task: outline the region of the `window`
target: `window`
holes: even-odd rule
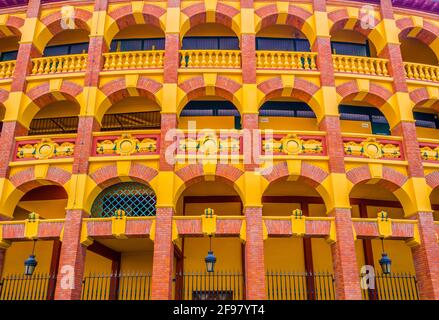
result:
[[[184,37],[182,44],[182,50],[239,50],[239,41],[237,37]]]
[[[134,182],[125,182],[116,184],[105,189],[100,193],[94,202],[91,211],[93,217],[111,217],[119,210],[124,210],[127,216],[154,216],[156,213],[156,196],[153,190],[149,187],[140,183]]]
[[[370,57],[370,50],[368,41],[367,41],[363,44],[356,43],[338,42],[332,41],[331,44],[332,53],[335,54],[344,55],[357,56]]]
[[[264,117],[288,117],[309,118],[316,118],[316,117],[313,111],[307,104],[299,102],[281,102],[272,101],[264,103],[259,112],[259,116]]]
[[[89,44],[87,43],[77,43],[75,44],[68,44],[64,45],[50,46],[45,48],[43,56],[47,57],[52,56],[68,55],[73,54],[78,54],[87,53]]]
[[[310,45],[307,39],[303,39],[281,38],[276,38],[256,37],[256,50],[261,50],[284,51],[310,52]]]
[[[239,112],[236,108],[231,102],[227,101],[190,101],[184,108],[181,113],[180,117],[191,117],[214,116],[231,116],[235,117],[235,129],[241,129],[241,117]]]
[[[113,52],[140,51],[153,50],[165,50],[165,38],[149,38],[147,39],[123,39],[113,40],[110,47],[110,51]]]
[[[414,117],[416,122],[416,126],[419,127],[430,128],[435,129],[439,129],[439,122],[437,114],[427,113],[418,112],[414,112]]]
[[[7,52],[4,52],[0,53],[0,61],[8,61],[15,60],[17,59],[18,51],[11,51]]]
[[[340,115],[340,119],[343,120],[357,121],[370,122],[373,134],[382,135],[390,135],[390,127],[387,120],[384,116],[378,109],[369,107],[362,107],[342,105],[339,108]]]

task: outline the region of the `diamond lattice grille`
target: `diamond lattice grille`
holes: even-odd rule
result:
[[[127,182],[125,183],[119,183],[103,190],[95,200],[92,207],[92,215],[95,217],[112,217],[117,210],[124,210],[127,216],[152,216],[156,214],[156,195],[152,189],[142,184],[133,182]]]

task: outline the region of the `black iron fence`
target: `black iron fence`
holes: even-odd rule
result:
[[[27,276],[20,274],[7,275],[0,280],[0,300],[50,300],[54,297],[56,278],[54,275],[44,274],[38,274],[38,273],[31,276]]]
[[[200,272],[194,272],[180,273],[176,274],[176,299],[187,300],[241,300],[245,298],[244,289],[244,278],[241,272],[229,272],[219,271],[214,273]]]
[[[332,274],[324,272],[309,273],[307,272],[278,272],[270,271],[266,273],[266,280],[267,300],[335,300],[335,295],[334,278]]]
[[[362,285],[362,297],[366,300],[419,300],[417,281],[415,276],[407,273],[393,273],[388,275],[382,274],[378,274],[373,278],[361,277]]]
[[[91,274],[84,277],[82,289],[82,300],[149,300],[151,295],[151,273],[132,273],[110,274]]]

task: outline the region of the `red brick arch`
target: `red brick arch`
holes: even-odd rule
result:
[[[25,20],[19,17],[13,16],[9,16],[6,21],[4,25],[0,25],[0,27],[5,27],[8,30],[1,30],[1,28],[0,29],[0,38],[8,37],[13,35],[14,36],[21,37],[21,33],[20,29],[24,24]]]
[[[202,165],[200,164],[194,164],[183,167],[174,173],[185,183],[177,191],[175,198],[176,202],[184,190],[197,183],[205,181],[212,181],[210,176],[207,178]],[[226,183],[234,188],[243,200],[242,193],[236,186],[235,183],[241,176],[244,172],[238,168],[231,165],[225,164],[217,164],[216,169],[214,176],[214,181]]]
[[[439,36],[439,27],[427,21],[424,21],[422,28],[420,28],[414,37],[429,47]],[[396,21],[396,24],[400,31],[399,35],[400,39],[404,39],[409,38],[409,33],[413,30],[419,27],[415,26],[412,19],[407,17],[408,18],[403,18]],[[435,54],[439,60],[439,52],[436,51]]]
[[[93,180],[100,189],[104,189],[112,185],[122,182],[126,182],[126,177],[122,177],[118,174],[116,165],[109,165],[101,168],[90,174],[91,179]],[[128,178],[132,181],[141,183],[149,186],[150,181],[159,173],[155,169],[136,163],[132,163],[129,171]]]
[[[380,186],[393,193],[397,190],[403,187],[408,179],[408,177],[397,171],[389,167],[383,166],[382,173],[382,178],[375,184]],[[346,174],[348,179],[354,186],[360,184],[366,183],[373,179],[370,168],[366,165],[349,170]]]
[[[192,28],[198,25],[207,23],[211,22],[220,24],[234,31],[234,32],[239,38],[240,34],[240,28],[236,21],[233,20],[234,17],[239,14],[239,10],[223,3],[218,2],[215,9],[214,13],[214,21],[208,20],[208,12],[206,8],[204,3],[196,4],[187,7],[181,10],[183,14],[189,17],[184,22],[181,28],[180,36],[182,37]]]
[[[279,17],[285,15],[285,19],[286,19],[284,24],[292,27],[300,31],[311,41],[314,37],[314,35],[310,33],[313,28],[309,24],[307,21],[312,14],[304,9],[290,4],[286,13],[280,12],[276,4],[271,4],[259,8],[255,10],[255,14],[261,19],[256,25],[256,32],[260,32],[259,31],[270,26],[277,25]]]
[[[428,185],[432,188],[432,191],[437,188],[439,187],[439,171],[434,171],[426,176],[426,181]]]
[[[354,101],[357,102],[363,102],[374,107],[378,108],[390,122],[389,119],[395,119],[395,113],[393,109],[388,102],[393,95],[390,91],[383,87],[371,82],[366,94],[358,87],[358,83],[355,81],[350,81],[337,86],[336,90],[338,94],[341,98],[341,104],[349,103]],[[357,97],[360,94],[362,94],[360,101]]]
[[[137,25],[135,14],[131,5],[127,5],[118,8],[108,14],[114,21],[110,25],[108,29],[110,33],[106,35],[107,40],[113,39],[116,34],[120,31],[130,26]],[[143,24],[156,27],[160,29],[164,32],[165,28],[163,23],[160,18],[167,12],[164,8],[154,5],[148,4],[144,4],[143,8],[141,13],[143,17],[145,23]]]
[[[258,89],[264,94],[264,98],[259,106],[259,109],[263,103],[274,99],[287,97],[299,100],[308,104],[313,110],[317,115],[319,112],[320,106],[317,100],[314,96],[319,89],[317,85],[297,77],[294,79],[293,88],[286,88],[280,76],[266,80],[258,85]],[[288,92],[287,94],[284,92]]]
[[[332,22],[332,26],[330,30],[330,34],[332,35],[338,31],[343,30],[351,30],[360,33],[374,43],[375,47],[380,47],[375,44],[384,43],[386,42],[381,36],[377,39],[370,39],[370,33],[374,30],[371,28],[363,28],[361,25],[363,17],[368,13],[359,10],[358,17],[350,17],[347,8],[342,8],[344,9],[339,9],[328,13],[328,19]],[[352,23],[352,20],[356,21],[353,28],[348,28],[346,27],[348,23]],[[375,18],[375,25],[378,25],[381,21],[377,18]]]
[[[326,205],[329,198],[329,195],[325,189],[321,188],[317,189],[327,177],[328,177],[329,173],[318,167],[303,161],[301,164],[300,174],[296,177],[298,182],[304,183],[317,191],[321,195],[324,200]],[[267,191],[275,182],[282,181],[288,179],[291,175],[289,172],[287,162],[282,162],[266,169],[262,172],[262,176],[269,182],[269,184],[266,189]]]
[[[140,76],[135,86],[131,87],[127,84],[125,78],[120,78],[107,83],[100,88],[101,92],[107,97],[98,107],[96,114],[98,115],[98,119],[102,117],[109,108],[114,104],[126,98],[136,96],[143,97],[148,99],[154,102],[160,106],[160,102],[156,95],[162,88],[162,84],[151,79],[146,77]],[[133,90],[134,88],[137,94],[133,94]]]
[[[52,34],[52,38],[57,35],[67,30],[62,27],[62,15],[61,11],[57,11],[43,18],[41,21],[46,27],[50,32]],[[90,25],[93,14],[89,11],[82,9],[78,8],[74,8],[74,14],[75,30],[83,30],[90,34]]]
[[[64,99],[60,100],[66,100],[74,102],[79,104],[76,97],[83,92],[83,87],[75,83],[68,81],[64,81],[58,91],[51,91],[49,83],[45,83],[33,88],[29,90],[26,94],[32,102],[40,108],[47,106],[48,104],[60,101],[59,96],[61,95]]]
[[[8,98],[9,96],[9,92],[7,90],[1,89],[0,90],[0,105],[3,105]]]
[[[18,190],[24,193],[26,193],[38,187],[49,184],[53,185],[57,185],[62,187],[69,181],[71,177],[71,173],[60,168],[54,167],[49,167],[46,177],[43,179],[37,179],[35,176],[35,171],[34,167],[32,167],[16,173],[8,178],[11,182],[16,188]]]
[[[198,76],[189,79],[179,84],[179,87],[185,94],[183,98],[180,102],[178,106],[178,112],[179,114],[186,104],[188,102],[195,99],[214,95],[225,99],[231,102],[235,105],[238,110],[241,110],[241,106],[238,99],[235,95],[237,91],[241,88],[241,84],[229,78],[222,76],[217,76],[215,84],[213,86],[214,94],[211,93],[211,87],[206,84],[202,76]]]
[[[438,111],[439,111],[439,99],[436,97],[431,97],[431,96],[426,88],[419,88],[410,92],[410,97],[413,103],[414,108],[425,105],[428,105],[428,108]]]

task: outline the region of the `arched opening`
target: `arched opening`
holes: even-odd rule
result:
[[[61,244],[60,239],[41,239],[37,241],[13,241],[10,246],[6,250],[2,273],[0,275],[2,286],[0,293],[0,300],[20,300],[27,299],[40,300],[53,299],[56,279],[55,276],[58,271],[58,266]],[[13,214],[13,221],[21,221],[29,218],[30,213],[35,213],[39,215],[39,219],[63,219],[65,216],[65,209],[67,205],[67,191],[62,187],[55,184],[42,185],[40,186],[32,189],[24,194],[18,201]],[[34,254],[38,263],[32,276],[24,276],[24,262],[32,252],[35,244]]]
[[[356,56],[369,57],[377,57],[377,52],[375,47],[373,43],[369,41],[367,37],[358,32],[350,30],[337,30],[331,32],[331,49],[333,54],[340,55]]]
[[[382,135],[391,135],[390,126],[384,114],[378,109],[365,102],[360,102],[350,101],[349,104],[344,104],[339,105],[339,109],[341,124],[341,128],[342,132],[369,134]]]
[[[439,123],[438,112],[433,103],[433,107],[423,107],[422,103],[414,108],[413,114],[415,121],[417,137],[422,138],[433,139],[437,139],[438,135]]]
[[[244,250],[243,245],[237,236],[224,236],[216,234],[211,240],[211,247],[209,242],[209,237],[203,236],[186,236],[181,238],[180,249],[185,261],[180,264],[176,262],[179,267],[176,271],[176,298],[187,300],[235,300],[244,298]],[[202,181],[191,185],[185,189],[179,198],[176,207],[176,215],[181,216],[191,216],[195,218],[205,214],[205,209],[210,208],[214,210],[214,214],[218,216],[240,216],[243,210],[241,198],[233,187],[221,181]],[[217,259],[214,273],[206,273],[205,257],[211,248]]]
[[[73,30],[65,30],[61,32],[56,35],[49,41],[44,49],[43,53],[43,57],[59,56],[68,55],[80,54],[84,54],[88,52],[89,40],[89,32],[85,30],[79,29],[75,29]]]
[[[118,239],[107,237],[96,238],[92,245],[87,247],[82,295],[82,300],[149,300],[151,296],[151,279],[154,243],[148,238],[133,238],[128,236]],[[131,219],[135,218],[142,219],[155,216],[156,212],[156,194],[148,185],[138,182],[131,181],[114,184],[103,189],[95,199],[90,211],[92,217],[105,219],[116,215],[120,218],[121,214]]]
[[[436,54],[426,43],[422,41],[422,35],[418,34],[418,37],[410,37],[410,31],[405,31],[400,34],[399,38],[401,43],[400,48],[402,56],[404,62],[409,62],[414,63],[425,64],[434,66],[438,66],[438,58]],[[424,35],[428,35],[424,38],[426,39],[430,38],[431,35],[425,31]]]
[[[155,26],[149,25],[141,25],[136,24],[127,27],[119,31],[112,40],[110,47],[110,52],[119,52],[138,51],[161,50],[165,50],[165,36],[163,30]]]
[[[19,46],[20,37],[15,35],[11,36],[1,38],[0,45],[0,62],[3,62],[16,60],[18,52]]]
[[[356,245],[357,262],[360,269],[364,266],[373,266],[375,275],[375,287],[368,290],[362,289],[363,299],[378,300],[418,299],[415,277],[415,271],[411,249],[404,240],[391,237],[383,241],[378,237],[369,237],[357,236]],[[373,184],[368,182],[355,185],[350,194],[350,200],[352,217],[366,219],[377,218],[379,212],[385,211],[390,219],[404,219],[405,215],[401,203],[392,192],[380,185],[380,182]],[[391,259],[391,274],[387,275],[382,273],[382,269],[379,262],[383,252],[383,245],[385,251]],[[406,288],[404,292],[397,290],[402,287]]]
[[[432,191],[432,192],[430,196],[430,201],[432,206],[434,219],[435,221],[439,221],[439,186]]]
[[[217,96],[206,96],[199,99],[189,101],[182,110],[180,114],[178,127],[181,129],[190,129],[195,127],[198,129],[241,129],[241,116],[238,110],[233,103]]]
[[[76,133],[78,128],[78,116],[80,111],[80,107],[76,102],[65,100],[51,103],[44,107],[39,111],[35,115],[30,123],[28,135],[64,134],[71,133]]]
[[[137,130],[160,129],[161,123],[160,106],[155,102],[145,97],[128,97],[116,102],[107,110],[102,119],[101,131],[116,131]]]
[[[279,98],[272,101],[268,101],[263,104],[259,110],[259,128],[262,129],[285,130],[294,130],[315,131],[319,130],[316,116],[312,109],[306,103],[286,98]]]
[[[286,51],[307,52],[311,51],[309,41],[301,31],[291,26],[287,25],[274,25],[261,29],[256,35],[256,50],[279,51]]]
[[[313,237],[299,237],[283,234],[278,236],[273,236],[264,241],[264,250],[265,258],[267,297],[272,300],[335,300],[335,293],[333,283],[333,271],[331,251],[330,245],[323,238]],[[295,181],[285,178],[272,182],[262,196],[263,210],[263,216],[272,219],[286,218],[296,215],[308,217],[326,217],[326,207],[322,198],[316,190],[300,180]],[[291,220],[283,220],[286,224]]]

